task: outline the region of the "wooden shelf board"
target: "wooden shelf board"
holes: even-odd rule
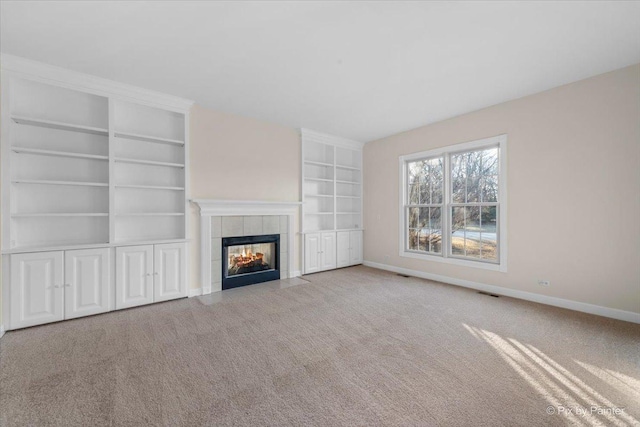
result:
[[[305,194],[305,197],[312,197],[327,198],[331,198],[335,197],[333,195],[319,194]]]
[[[333,215],[333,212],[305,212],[305,215]]]
[[[119,213],[115,215],[121,217],[128,216],[184,216],[185,214],[186,213],[168,212],[159,212],[155,213]]]
[[[340,180],[336,180],[336,183],[349,184],[355,185],[359,185],[361,184],[360,182],[352,181]]]
[[[336,164],[336,166],[337,168],[350,170],[359,171],[362,169],[358,167],[356,167]]]
[[[318,161],[305,160],[304,163],[310,165],[323,166],[328,167],[332,167],[335,166],[331,163],[320,162]]]
[[[11,150],[16,153],[21,154],[29,154],[47,156],[76,158],[94,160],[108,160],[108,156],[79,153],[60,151],[49,150],[28,148],[16,147],[12,147]]]
[[[362,197],[360,196],[355,196],[343,195],[339,195],[335,197],[340,198],[346,198],[355,199],[359,199]]]
[[[107,187],[110,185],[106,183],[89,182],[75,181],[64,181],[42,180],[19,180],[10,181],[14,184],[26,184],[49,185],[53,185],[76,186],[86,186]]]
[[[163,190],[180,191],[184,191],[184,187],[159,186],[141,185],[115,185],[116,188],[142,189],[153,190]]]
[[[52,217],[106,217],[110,214],[106,213],[17,213],[10,216],[18,218],[22,217],[24,218],[31,217],[41,217],[45,218]]]
[[[362,213],[360,212],[335,212],[339,215],[359,215]]]
[[[100,128],[55,121],[32,118],[21,116],[11,116],[13,121],[19,124],[43,127],[54,129],[101,135],[104,136],[108,136],[108,130],[104,128]]]
[[[314,178],[310,177],[305,177],[304,179],[308,181],[328,182],[333,182],[333,179]]]
[[[118,138],[137,140],[141,141],[159,143],[175,145],[183,146],[185,143],[184,141],[147,135],[139,134],[124,132],[115,132],[114,136]]]
[[[163,239],[158,239],[136,240],[120,240],[116,239],[110,246],[144,245],[153,244],[176,243],[180,243],[189,242],[189,239],[181,238],[169,238]]]
[[[138,164],[146,165],[161,166],[180,168],[184,168],[185,166],[184,164],[178,163],[163,162],[147,160],[134,159],[130,158],[126,158],[116,157],[115,162],[125,163]]]

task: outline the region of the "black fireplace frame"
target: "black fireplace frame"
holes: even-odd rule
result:
[[[230,237],[222,238],[222,290],[223,290],[280,279],[280,234],[273,234],[271,235],[245,236],[239,237]],[[258,243],[275,243],[275,254],[272,255],[275,258],[274,269],[249,273],[227,277],[228,271],[228,247],[237,245],[254,244]]]

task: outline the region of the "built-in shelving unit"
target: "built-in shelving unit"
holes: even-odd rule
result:
[[[3,224],[2,249],[5,254],[28,248],[34,249],[78,245],[84,247],[140,241],[177,241],[186,239],[186,210],[187,202],[186,109],[156,106],[151,102],[138,103],[98,90],[89,90],[83,85],[58,84],[24,74],[14,75],[6,72],[2,82],[3,154],[3,189],[2,194]]]
[[[121,101],[114,102],[114,136],[113,143],[115,186],[115,233],[114,238],[116,242],[126,241],[134,236],[140,239],[173,239],[185,237],[185,188],[186,183],[185,170],[185,118],[183,114],[148,107]]]
[[[0,54],[0,156],[2,227],[2,306],[0,323],[6,331],[187,296],[189,264],[187,246],[188,218],[188,133],[186,128],[191,101],[122,84],[8,55]]]
[[[363,144],[337,137],[303,129],[302,134],[302,232],[304,236],[303,255],[303,269],[306,274],[362,263],[362,243],[363,239],[362,220],[362,152]]]
[[[362,144],[310,131],[302,130],[302,142],[303,232],[329,231],[361,229],[362,225],[362,205],[361,201],[362,187]]]

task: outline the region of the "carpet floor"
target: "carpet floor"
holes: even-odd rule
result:
[[[640,325],[584,314],[504,297],[494,298],[471,290],[358,266],[271,284],[263,284],[206,296],[169,302],[7,333],[0,341],[0,425],[115,426],[160,425],[175,426],[231,425],[398,426],[431,426],[640,425]]]

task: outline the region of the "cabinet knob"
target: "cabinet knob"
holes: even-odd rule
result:
[[[68,283],[63,286],[67,287],[71,287],[73,285],[70,283]]]
[[[152,273],[155,275],[159,275],[159,273],[157,272]]]
[[[54,288],[60,288],[63,286],[61,285],[54,285]]]

